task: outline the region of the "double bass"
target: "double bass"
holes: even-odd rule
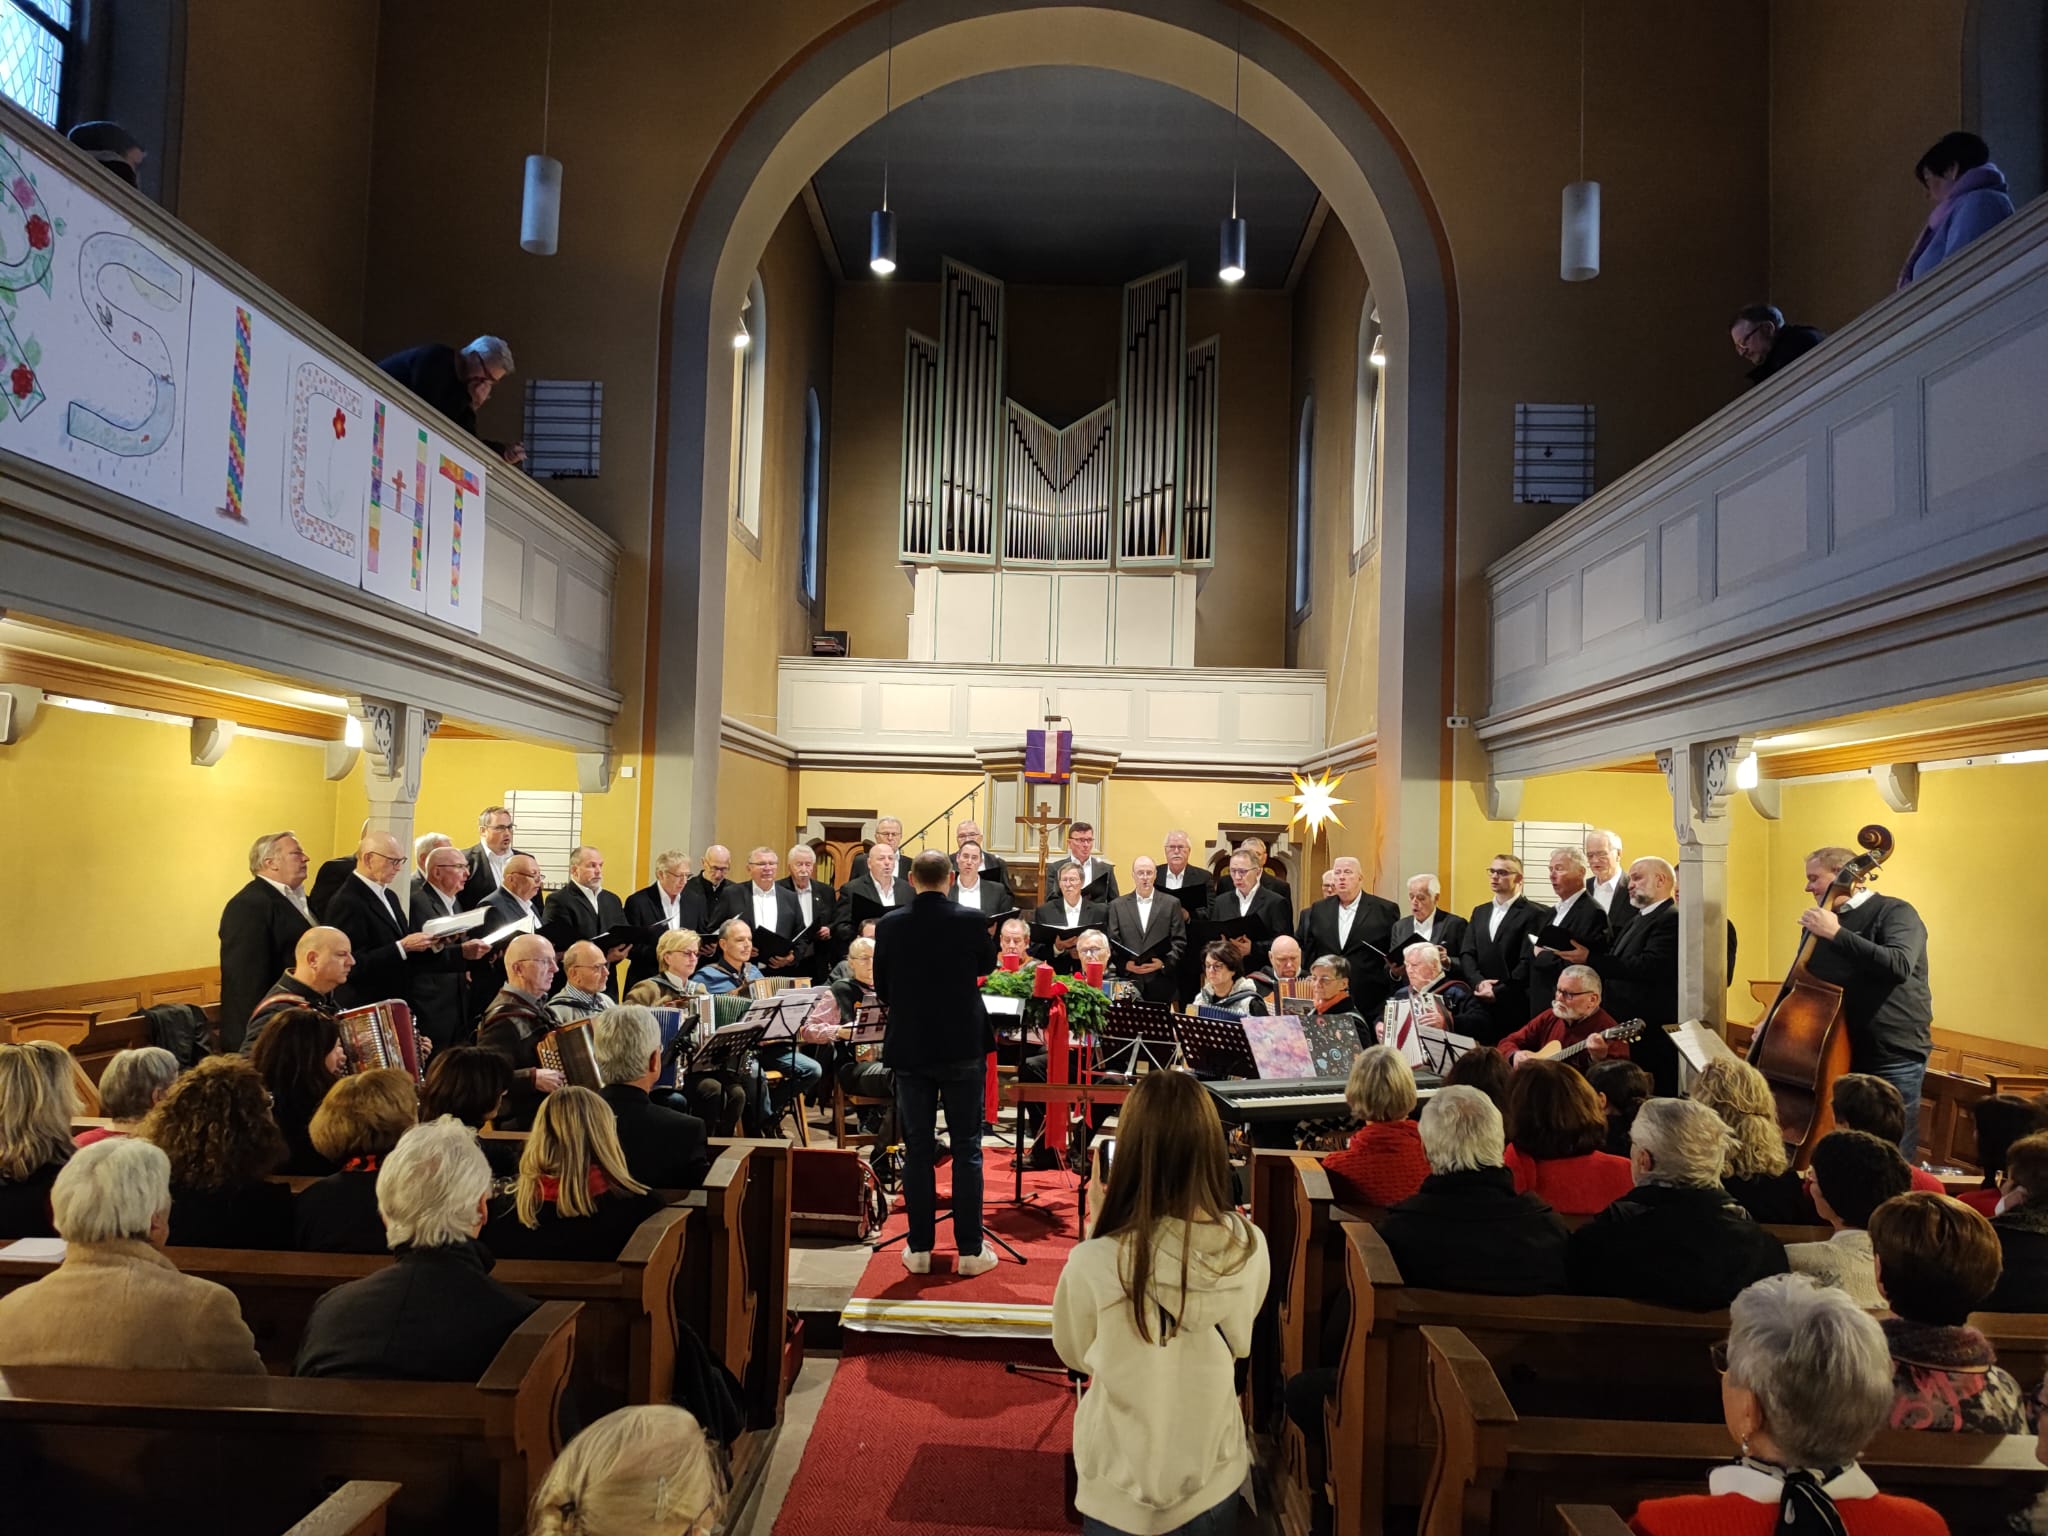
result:
[[[1806,932],[1775,1002],[1754,1031],[1748,1057],[1771,1085],[1781,1131],[1796,1169],[1806,1168],[1820,1139],[1835,1127],[1830,1097],[1834,1080],[1850,1071],[1851,1040],[1843,1015],[1843,989],[1812,974],[1811,965],[1820,936]],[[1843,865],[1816,904],[1839,914],[1860,882],[1872,880],[1895,848],[1893,836],[1885,826],[1873,824],[1860,829],[1856,841],[1862,851]]]

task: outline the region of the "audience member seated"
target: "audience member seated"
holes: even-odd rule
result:
[[[98,1086],[102,1115],[113,1123],[84,1130],[75,1137],[75,1145],[81,1149],[104,1139],[135,1134],[143,1118],[175,1080],[180,1070],[175,1054],[162,1046],[132,1047],[116,1053],[105,1066]]]
[[[1234,1531],[1240,1488],[1251,1472],[1250,1445],[1235,1382],[1236,1361],[1247,1359],[1270,1275],[1264,1235],[1235,1210],[1227,1146],[1214,1102],[1196,1078],[1179,1071],[1142,1075],[1120,1112],[1118,1144],[1092,1238],[1072,1250],[1060,1274],[1052,1309],[1053,1343],[1065,1366],[1092,1379],[1074,1414],[1075,1503],[1090,1533]]]
[[[1415,1081],[1407,1062],[1391,1046],[1375,1045],[1359,1054],[1352,1063],[1346,1088],[1347,1105],[1362,1123],[1345,1148],[1323,1158],[1323,1166],[1341,1204],[1391,1207],[1417,1193],[1432,1170],[1422,1148],[1418,1125],[1410,1118],[1418,1101]]]
[[[1817,347],[1824,339],[1824,333],[1811,325],[1787,323],[1782,312],[1774,305],[1761,303],[1747,306],[1735,313],[1730,328],[1731,340],[1737,353],[1752,366],[1747,377],[1752,384],[1759,384],[1798,358]]]
[[[1504,1120],[1511,1069],[1508,1059],[1490,1048],[1476,1048],[1465,1052],[1456,1059],[1444,1077],[1444,1084],[1475,1087],[1491,1100]]]
[[[1722,1373],[1722,1403],[1728,1433],[1741,1449],[1741,1458],[1708,1474],[1708,1493],[1647,1500],[1638,1506],[1630,1526],[1640,1536],[1769,1536],[1775,1532],[1845,1532],[1847,1536],[1947,1536],[1947,1525],[1935,1511],[1913,1500],[1881,1494],[1855,1458],[1883,1425],[1891,1397],[1889,1365],[1879,1324],[1839,1291],[1787,1274],[1754,1282],[1732,1302],[1729,1338],[1715,1353]]]
[[[169,1158],[173,1206],[168,1243],[174,1247],[289,1249],[292,1245],[293,1209],[290,1187],[266,1179],[284,1161],[287,1147],[268,1111],[269,1094],[252,1063],[235,1055],[206,1058],[179,1078],[146,1118],[139,1133],[163,1149]]]
[[[491,1122],[505,1102],[515,1080],[509,1062],[499,1053],[477,1046],[457,1046],[436,1053],[429,1064],[420,1094],[419,1121],[424,1124],[449,1115],[478,1132]],[[479,1140],[495,1178],[509,1179],[516,1176],[522,1144],[512,1139]]]
[[[697,999],[712,995],[695,974],[701,956],[702,940],[693,929],[682,928],[665,931],[655,945],[657,973],[633,986],[625,995],[624,1002],[650,1008],[692,1009]],[[687,1109],[705,1123],[710,1135],[737,1136],[747,1112],[750,1082],[740,1073],[730,1069],[717,1072],[685,1073],[681,1096]]]
[[[1903,1142],[1905,1130],[1904,1100],[1894,1084],[1873,1074],[1847,1073],[1836,1078],[1831,1090],[1831,1107],[1837,1128],[1867,1132],[1897,1147]],[[1937,1175],[1908,1162],[1912,1189],[1945,1194],[1947,1188]]]
[[[1838,1130],[1823,1137],[1815,1147],[1811,1165],[1812,1202],[1822,1219],[1835,1230],[1827,1242],[1790,1244],[1785,1251],[1790,1269],[1846,1291],[1861,1307],[1883,1309],[1885,1302],[1877,1282],[1869,1235],[1866,1229],[1872,1212],[1891,1198],[1910,1190],[1909,1170],[1896,1139],[1856,1130]]]
[[[1981,1099],[1971,1105],[1978,1161],[1984,1176],[1983,1186],[1960,1197],[1988,1218],[1995,1215],[2001,1198],[2000,1190],[2008,1152],[2014,1143],[2036,1132],[2048,1130],[2048,1092],[2030,1097],[2010,1092],[2000,1092]]]
[[[612,1001],[604,989],[611,972],[604,953],[595,943],[585,940],[572,943],[563,955],[563,986],[549,999],[548,1008],[558,1024],[569,1024],[589,1019],[612,1006]]]
[[[250,1059],[271,1095],[271,1115],[285,1141],[289,1154],[279,1171],[288,1175],[324,1175],[334,1170],[334,1164],[319,1154],[310,1137],[310,1124],[321,1102],[346,1071],[346,1061],[334,1017],[307,1008],[290,1008],[268,1017]]]
[[[663,1201],[629,1173],[611,1110],[598,1093],[579,1087],[565,1087],[546,1098],[537,1114],[522,1157],[515,1193],[493,1201],[482,1241],[499,1258],[597,1262],[615,1260],[632,1233]]]
[[[1943,1195],[1912,1191],[1883,1203],[1869,1218],[1869,1235],[1881,1292],[1894,1315],[1881,1320],[1892,1364],[1894,1398],[1889,1420],[1891,1428],[1963,1432],[2025,1433],[2026,1407],[2020,1387],[2010,1374],[1997,1366],[1993,1346],[1967,1320],[1996,1284],[2000,1266],[1999,1247],[1989,1221],[1972,1209]]]
[[[386,1068],[358,1073],[336,1084],[315,1114],[310,1131],[315,1148],[339,1170],[302,1189],[294,1202],[296,1246],[307,1251],[380,1254],[386,1251],[385,1232],[377,1207],[376,1186],[381,1163],[417,1121],[418,1101],[414,1084],[404,1071]]]
[[[1378,1228],[1406,1283],[1415,1287],[1505,1295],[1547,1294],[1565,1290],[1567,1230],[1559,1216],[1539,1198],[1516,1192],[1504,1159],[1504,1125],[1493,1099],[1473,1086],[1455,1085],[1439,1089],[1422,1109],[1419,1136],[1431,1171],[1418,1193],[1389,1210]],[[1491,1050],[1469,1054],[1489,1056],[1506,1070],[1506,1060]]]
[[[616,1134],[630,1177],[652,1189],[677,1190],[694,1188],[701,1183],[710,1163],[705,1123],[701,1119],[652,1102],[650,1092],[661,1071],[662,1042],[659,1024],[646,1008],[622,1004],[603,1013],[593,1027],[593,1043],[597,1066],[604,1083],[600,1096],[614,1113]]]
[[[1969,132],[1951,132],[1929,149],[1915,166],[1915,173],[1933,206],[1905,261],[1896,286],[1902,289],[2015,213],[2005,176],[1990,159],[1990,149],[1983,139]]]
[[[1731,1133],[1713,1110],[1692,1101],[1658,1098],[1645,1102],[1634,1121],[1631,1159],[1637,1187],[1576,1230],[1569,1241],[1568,1264],[1571,1288],[1581,1294],[1615,1296],[1697,1310],[1726,1307],[1749,1283],[1787,1269],[1783,1245],[1760,1227],[1720,1184]]]
[[[643,1404],[616,1409],[577,1434],[554,1461],[532,1502],[530,1536],[710,1536],[721,1527],[726,1486],[720,1459],[695,1418],[684,1409],[666,1404]]]
[[[540,1303],[490,1278],[494,1257],[476,1240],[487,1216],[491,1172],[470,1128],[446,1116],[408,1131],[380,1168],[375,1192],[394,1264],[327,1292],[314,1306],[294,1368],[298,1376],[461,1381],[477,1381],[512,1332]]]
[[[1588,1068],[1587,1076],[1606,1121],[1605,1151],[1625,1158],[1629,1155],[1632,1125],[1638,1109],[1652,1094],[1654,1083],[1648,1072],[1634,1061],[1610,1059]]]
[[[1583,1075],[1569,1064],[1531,1058],[1515,1069],[1508,1088],[1506,1122],[1509,1143],[1504,1160],[1518,1192],[1533,1194],[1564,1215],[1592,1215],[1630,1192],[1635,1182],[1628,1159],[1603,1152],[1607,1127],[1594,1092]]]
[[[0,1045],[0,1239],[56,1236],[52,1219],[50,1193],[59,1171],[75,1152],[71,1126],[76,1102],[68,1075],[57,1077],[49,1067],[43,1041]]]
[[[1727,1191],[1758,1223],[1809,1226],[1817,1219],[1807,1191],[1796,1172],[1790,1169],[1769,1083],[1755,1067],[1734,1058],[1718,1057],[1709,1061],[1690,1089],[1690,1099],[1716,1112],[1733,1137],[1722,1180]]]
[[[169,1161],[161,1149],[139,1137],[117,1136],[78,1151],[56,1176],[52,1192],[56,1231],[66,1242],[63,1261],[45,1277],[0,1298],[0,1366],[50,1365],[115,1369],[260,1374],[264,1369],[234,1294],[218,1284],[182,1275],[163,1253],[171,1206]]]
[[[1251,1015],[1264,1016],[1269,1012],[1266,1002],[1259,996],[1256,986],[1245,974],[1244,960],[1227,941],[1218,940],[1207,946],[1202,955],[1202,984],[1194,999],[1196,1005],[1218,1009],[1241,1016]]]
[[[1991,1221],[2002,1252],[2002,1273],[1996,1287],[1983,1304],[1984,1311],[2048,1313],[2048,1133],[2037,1132],[2014,1143],[2007,1153],[1997,1213]]]

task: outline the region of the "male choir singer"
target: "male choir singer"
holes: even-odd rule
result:
[[[935,1144],[938,1112],[943,1103],[952,1152],[952,1218],[957,1251],[955,1273],[970,1276],[994,1268],[997,1251],[983,1236],[981,1126],[988,1025],[978,980],[995,967],[995,948],[980,914],[960,907],[946,895],[953,871],[946,854],[934,850],[922,853],[911,863],[912,902],[884,916],[877,925],[874,970],[875,990],[888,1011],[882,1061],[893,1071],[898,1117],[905,1148],[903,1182],[910,1227],[903,1263],[913,1273],[929,1273],[936,1228]]]

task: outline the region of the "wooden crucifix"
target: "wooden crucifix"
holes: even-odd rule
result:
[[[1048,834],[1053,828],[1066,826],[1070,818],[1052,814],[1052,808],[1047,802],[1038,801],[1035,815],[1014,818],[1020,825],[1037,829],[1038,891],[1040,902],[1050,899],[1046,884],[1049,854]]]

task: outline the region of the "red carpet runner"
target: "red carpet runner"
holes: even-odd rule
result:
[[[847,1333],[841,1358],[802,1460],[774,1526],[774,1536],[967,1536],[973,1533],[1073,1532],[1064,1514],[1064,1457],[1070,1447],[1074,1390],[1064,1376],[1009,1375],[1005,1360],[1056,1363],[1048,1346],[993,1339],[916,1339]]]

